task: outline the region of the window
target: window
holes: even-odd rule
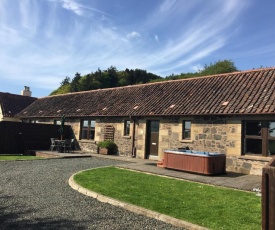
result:
[[[258,154],[262,154],[262,122],[260,121],[246,121],[245,124],[244,128],[245,130],[245,135],[244,148],[245,153]]]
[[[125,120],[124,123],[124,136],[130,136],[130,120]]]
[[[182,124],[182,139],[185,139],[190,140],[191,138],[191,121],[183,121]]]
[[[275,121],[245,121],[244,124],[244,141],[243,145],[244,149],[243,152],[246,154],[254,154],[266,156],[271,155],[275,155]]]
[[[59,120],[54,120],[54,125],[61,125],[61,121]]]
[[[96,124],[95,120],[83,120],[81,124],[81,135],[80,139],[94,140],[95,138],[95,122]]]
[[[275,155],[275,123],[273,120],[272,122],[268,122],[268,155]]]

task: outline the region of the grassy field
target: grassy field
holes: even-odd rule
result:
[[[45,159],[45,158],[33,156],[29,156],[17,155],[0,155],[0,161],[6,161],[21,160],[30,160]]]
[[[261,198],[257,196],[253,193],[195,183],[146,174],[112,167],[107,167],[86,171],[75,175],[74,179],[77,183],[86,188],[104,195],[158,212],[202,226],[212,229],[237,229],[254,230],[261,229]]]

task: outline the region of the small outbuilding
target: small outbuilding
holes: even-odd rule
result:
[[[31,97],[31,93],[29,87],[25,86],[24,90],[21,91],[21,95],[0,92],[0,122],[3,121],[16,121],[21,122],[21,120],[17,117],[15,117],[15,115],[34,102],[37,98]]]

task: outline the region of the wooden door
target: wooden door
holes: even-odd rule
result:
[[[159,121],[157,120],[151,120],[147,122],[147,134],[146,155],[148,159],[151,156],[158,156],[159,140]]]

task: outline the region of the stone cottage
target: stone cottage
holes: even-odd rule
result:
[[[261,174],[261,169],[275,153],[275,67],[255,70],[230,73],[189,79],[175,80],[107,89],[102,89],[40,98],[17,115],[26,122],[35,120],[46,123],[52,123],[63,115],[66,115],[66,124],[71,125],[79,144],[84,151],[96,152],[96,142],[106,139],[112,139],[118,146],[120,155],[132,156],[151,159],[162,160],[164,149],[176,149],[180,147],[188,147],[195,150],[223,153],[227,155],[227,170],[255,174]]]

